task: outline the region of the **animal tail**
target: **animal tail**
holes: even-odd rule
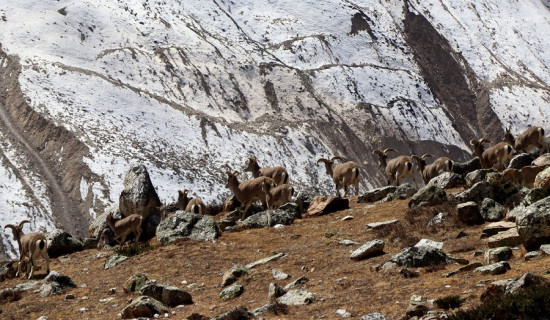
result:
[[[282,182],[283,184],[287,184],[289,180],[289,176],[288,173],[284,172],[282,175],[283,177]]]
[[[294,196],[295,189],[292,187],[290,187],[290,191],[291,189],[290,193],[291,197]]]
[[[44,250],[44,249],[46,245],[46,241],[44,239],[40,239],[42,240],[39,240],[39,242],[38,246],[41,251]]]
[[[359,176],[360,172],[359,172],[358,168],[354,168],[353,170],[353,174],[356,180],[357,178],[358,180]]]
[[[191,212],[196,214],[200,214],[201,209],[199,205],[192,205],[191,210]]]
[[[447,163],[447,168],[450,173],[453,169],[454,164],[452,160],[448,160]]]
[[[413,165],[413,163],[409,161],[406,162],[408,163],[406,163],[408,171],[412,171]]]

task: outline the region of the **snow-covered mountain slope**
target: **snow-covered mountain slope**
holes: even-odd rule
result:
[[[550,109],[550,15],[547,0],[435,1],[428,0],[340,1],[205,0],[121,1],[106,0],[14,1],[0,0],[0,92],[2,151],[0,211],[1,221],[14,222],[30,217],[33,230],[62,226],[83,236],[87,221],[118,200],[124,175],[133,161],[145,162],[162,201],[174,201],[178,189],[188,188],[208,202],[220,201],[231,192],[224,188],[225,171],[243,169],[247,156],[256,155],[261,165],[285,165],[297,189],[313,192],[333,192],[332,182],[315,160],[322,156],[340,155],[365,164],[361,188],[373,188],[384,181],[371,150],[394,146],[402,153],[447,155],[459,161],[468,158],[468,140],[484,136],[499,142],[505,125],[517,133],[534,124],[550,128],[546,115]],[[14,256],[11,238],[0,232],[7,254]]]

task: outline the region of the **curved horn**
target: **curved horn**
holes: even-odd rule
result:
[[[394,149],[392,148],[388,148],[384,150],[384,154],[387,155],[388,153],[393,151],[394,152],[398,152]]]
[[[344,161],[344,159],[342,157],[338,156],[333,156],[330,161],[331,161],[331,162],[335,160],[339,160]]]
[[[412,159],[418,161],[416,162],[421,162],[419,161],[424,160],[422,159],[418,156],[416,155],[412,155],[411,157]]]
[[[324,158],[319,158],[316,163],[318,164],[319,162],[323,162],[327,163],[330,161]]]
[[[491,143],[491,141],[485,138],[482,138],[480,141],[480,143]]]
[[[424,154],[422,157],[423,160],[426,160],[426,158],[431,157],[433,157],[433,155],[429,154]]]
[[[15,230],[17,227],[11,224],[9,224],[5,226],[4,229],[8,228],[12,228],[10,229]]]
[[[18,226],[18,228],[22,228],[25,223],[30,223],[28,224],[32,223],[28,220],[24,220],[20,222]]]
[[[384,156],[384,153],[382,151],[378,150],[373,150],[373,154],[377,154],[381,156]]]
[[[235,176],[236,176],[240,173],[239,172],[235,170],[232,174]]]
[[[471,141],[470,139],[470,144],[475,146],[479,144],[479,141],[478,141],[474,139],[472,139]]]

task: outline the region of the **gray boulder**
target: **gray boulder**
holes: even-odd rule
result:
[[[372,202],[376,202],[381,200],[387,196],[389,194],[394,192],[397,188],[396,186],[386,186],[369,191],[362,195],[358,197],[358,203]]]
[[[230,300],[236,298],[242,294],[244,290],[243,286],[238,284],[234,284],[222,290],[219,295],[221,300],[225,301]]]
[[[440,204],[447,200],[447,196],[445,191],[441,188],[437,186],[433,185],[427,185],[421,189],[411,197],[411,199],[408,204],[409,208],[413,208],[419,206],[430,206]]]
[[[375,312],[376,313],[370,313],[361,317],[360,320],[386,320],[386,317],[383,315],[379,313]]]
[[[135,213],[139,214],[145,217],[153,214],[156,215],[161,215],[158,209],[162,204],[151,181],[149,174],[145,166],[141,162],[136,163],[132,164],[124,179],[124,188],[119,197],[119,209],[121,214],[125,217]]]
[[[509,260],[512,256],[512,250],[508,247],[497,247],[499,248],[490,249],[485,252],[484,259],[486,264],[490,264]]]
[[[497,172],[496,169],[480,169],[469,173],[465,176],[465,180],[466,184],[467,187],[471,187],[475,184],[482,181],[485,181],[486,177],[488,174]]]
[[[138,273],[128,278],[130,279],[127,279],[123,286],[124,291],[128,293],[131,292],[135,292],[140,291],[142,287],[146,285],[148,280],[147,276],[143,273]]]
[[[456,208],[457,210],[457,216],[458,220],[466,224],[470,225],[483,223],[483,220],[480,214],[479,208],[475,202],[469,200],[469,202],[458,204]]]
[[[534,275],[530,273],[526,273],[519,278],[515,279],[506,279],[495,281],[489,284],[485,292],[481,296],[482,301],[487,299],[493,297],[505,294],[511,294],[516,293],[519,289],[528,287],[533,284],[537,283],[536,279]]]
[[[286,305],[292,306],[301,305],[312,304],[315,300],[315,296],[310,292],[302,288],[296,288],[298,289],[293,289],[289,291],[285,294],[279,298],[279,303]]]
[[[373,240],[366,243],[359,248],[352,252],[351,256],[350,254],[350,259],[355,260],[361,260],[374,256],[382,254],[385,243],[381,240]]]
[[[518,214],[522,212],[525,208],[534,203],[549,196],[550,196],[550,188],[533,188],[524,193],[526,194],[521,201],[516,207],[506,213],[506,219],[512,221],[516,221]]]
[[[301,285],[309,281],[309,280],[307,277],[303,276],[287,284],[284,288],[285,290],[289,290],[294,288],[298,288]]]
[[[391,262],[393,262],[400,266],[411,267],[422,267],[445,264],[449,263],[450,261],[449,257],[442,251],[433,247],[419,246],[421,247],[412,247],[404,248],[401,252],[396,255],[392,256]]]
[[[247,228],[259,228],[270,227],[274,226],[278,224],[287,225],[291,225],[296,218],[300,217],[300,213],[298,209],[298,206],[294,205],[295,206],[288,206],[284,209],[268,210],[260,212],[246,218],[243,222],[243,226]]]
[[[550,196],[534,203],[518,213],[516,221],[518,233],[524,246],[528,250],[536,250],[542,244],[550,243]]]
[[[488,238],[487,244],[489,248],[495,248],[505,246],[515,247],[521,244],[521,239],[518,233],[516,227],[508,230],[498,232],[497,234],[492,236]]]
[[[483,238],[485,237],[489,237],[498,234],[499,232],[506,231],[510,229],[515,229],[517,225],[513,222],[503,221],[499,221],[501,222],[496,222],[488,224],[488,225],[483,228],[481,237]]]
[[[464,175],[468,174],[468,173],[482,168],[480,158],[476,157],[468,161],[460,163],[461,162],[454,162],[453,165],[452,172],[457,174]]]
[[[550,186],[550,166],[545,169],[536,175],[534,183],[534,187],[541,188],[549,188]]]
[[[106,222],[106,217],[111,214],[115,220],[119,220],[123,217],[119,209],[119,205],[112,205],[105,210],[102,214],[98,215],[94,221],[90,224],[88,232],[88,236],[92,238],[99,238],[102,231],[109,228]]]
[[[345,198],[337,198],[330,196],[316,196],[311,202],[309,207],[305,215],[310,217],[315,216],[319,216],[329,214],[338,211],[349,209],[349,199]]]
[[[216,223],[210,216],[206,216],[183,211],[180,210],[162,221],[160,223],[157,228],[157,239],[163,244],[168,244],[178,239],[187,238],[202,241],[214,240],[218,238],[220,234],[220,232]]]
[[[104,269],[109,269],[114,267],[129,259],[127,256],[121,255],[116,253],[108,257],[104,265]]]
[[[61,294],[65,292],[70,288],[76,288],[75,284],[69,276],[61,274],[55,271],[51,271],[45,279],[40,289],[40,296],[44,297]]]
[[[486,221],[500,221],[504,217],[504,213],[506,209],[500,204],[492,199],[488,198],[487,198],[485,199],[484,199],[481,205],[480,212],[482,218]]]
[[[513,157],[510,161],[508,168],[520,169],[526,166],[529,166],[537,157],[537,155],[529,153],[522,153]]]
[[[428,227],[435,226],[442,223],[447,219],[447,215],[445,213],[441,212],[440,212],[430,220],[427,224]]]
[[[499,261],[501,262],[494,263],[490,265],[479,267],[473,270],[474,273],[479,273],[483,275],[497,275],[506,273],[506,271],[511,269],[511,268],[508,262],[504,261]]]
[[[482,182],[475,183],[471,188],[460,193],[456,195],[456,199],[463,202],[473,201],[477,203],[481,203],[485,198],[489,198],[494,199],[494,188],[491,183],[484,181],[480,181]]]
[[[234,266],[224,273],[222,280],[222,286],[226,286],[231,284],[237,281],[237,279],[241,277],[250,273],[250,269],[244,266],[240,265],[234,265]]]
[[[160,284],[149,284],[144,286],[140,290],[140,294],[142,295],[151,297],[170,307],[175,307],[179,305],[185,305],[193,303],[191,295],[187,292],[179,288],[178,287]]]
[[[452,172],[445,172],[430,180],[428,184],[435,185],[443,189],[453,188],[465,185],[465,180],[462,175]]]
[[[84,250],[84,244],[82,240],[78,237],[72,235],[61,229],[56,229],[46,235],[47,240],[48,254],[50,258],[55,258],[60,256],[69,254],[75,252]]]
[[[277,298],[283,296],[286,292],[286,290],[278,285],[277,283],[273,282],[274,283],[270,283],[268,291],[268,297],[269,299],[273,298]]]
[[[156,313],[160,315],[169,312],[169,309],[159,301],[153,298],[146,296],[140,296],[123,310],[121,314],[123,319],[131,319],[144,317],[145,318],[153,318]]]
[[[400,200],[409,198],[415,194],[417,191],[418,193],[418,188],[408,183],[404,183],[404,184],[399,185],[394,192],[389,194],[380,201],[383,202],[388,202],[396,200]]]

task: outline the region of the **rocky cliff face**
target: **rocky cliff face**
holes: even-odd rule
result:
[[[224,188],[225,169],[242,170],[249,155],[256,155],[261,165],[286,165],[297,189],[331,193],[333,187],[322,166],[315,166],[316,158],[338,154],[360,163],[369,162],[363,169],[362,189],[382,184],[384,179],[371,150],[394,146],[401,154],[430,153],[462,160],[469,157],[469,139],[483,137],[500,142],[505,125],[517,134],[533,123],[549,129],[547,116],[550,106],[550,15],[547,1],[476,1],[457,3],[450,1],[246,1],[176,1],[140,2],[100,0],[47,2],[33,0],[12,2],[0,8],[0,94],[2,150],[0,215],[7,224],[31,217],[33,230],[61,225],[74,232],[84,234],[86,222],[117,200],[123,187],[122,180],[131,163],[141,161],[147,166],[162,201],[175,201],[177,189],[188,188],[208,202],[219,201],[230,192]],[[2,230],[0,236],[9,255],[15,250]]]

